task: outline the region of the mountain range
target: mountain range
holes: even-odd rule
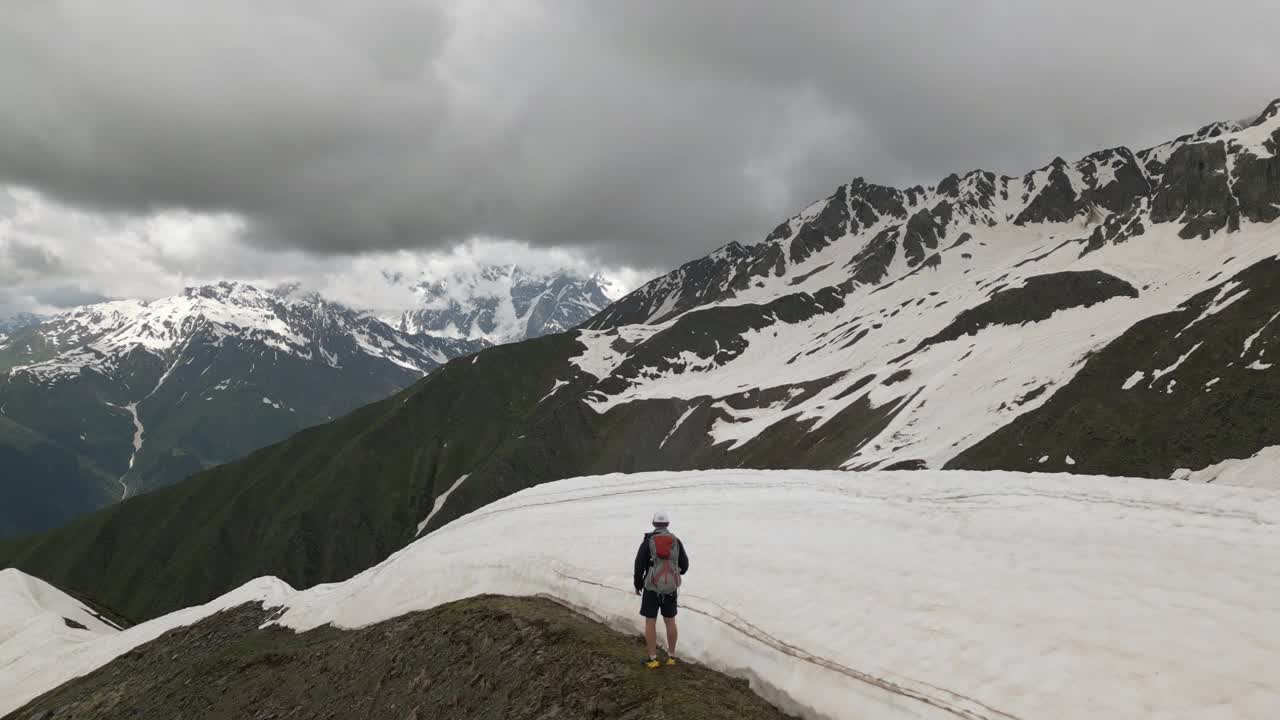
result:
[[[139,619],[205,601],[258,576],[276,575],[297,588],[345,579],[462,515],[534,484],[600,473],[728,467],[875,470],[941,468],[1022,470],[1165,478],[1252,457],[1280,443],[1280,375],[1275,370],[1280,311],[1280,100],[1246,122],[1216,123],[1152,148],[1108,148],[1071,162],[1059,158],[1020,177],[975,170],[924,186],[893,188],[855,179],[781,223],[757,245],[730,244],[657,278],[599,312],[578,329],[492,348],[449,362],[396,394],[167,488],[117,504],[47,534],[0,543],[0,559]]]
[[[451,327],[488,327],[495,308],[522,308],[525,325],[498,333],[429,333],[390,325],[374,316],[290,287],[271,290],[230,282],[188,289],[178,296],[143,301],[123,300],[79,307],[50,318],[22,316],[0,338],[0,461],[7,469],[0,481],[0,537],[51,528],[112,502],[171,484],[205,468],[226,462],[401,390],[449,359],[477,351],[497,340],[513,340],[587,319],[607,303],[595,282],[563,272],[525,277],[515,268],[480,268],[476,276],[511,280],[505,307],[494,294],[472,293],[446,308],[405,310],[405,314],[430,311]]]
[[[446,273],[428,273],[427,277],[415,279],[394,275],[387,278],[396,284],[409,282],[418,300],[414,308],[382,313],[383,318],[403,332],[480,340],[495,344],[520,340],[568,330],[589,319],[609,304],[612,290],[600,275],[586,276],[564,271],[537,272],[510,265],[457,266]]]
[[[0,451],[7,455],[1,528],[10,533],[55,525],[119,499],[175,482],[198,470],[234,458],[402,388],[451,357],[481,348],[479,342],[405,335],[376,320],[313,296],[292,297],[240,284],[226,283],[191,289],[178,296],[149,301],[119,301],[81,307],[11,333],[0,341]]]
[[[0,334],[6,334],[27,327],[41,323],[48,319],[46,316],[39,315],[31,313],[19,313],[12,316],[0,318]]]

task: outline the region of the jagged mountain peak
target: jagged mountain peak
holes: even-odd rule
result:
[[[1241,220],[1266,221],[1274,211],[1267,167],[1275,164],[1276,148],[1280,146],[1280,105],[1273,103],[1252,123],[1217,122],[1158,146],[1138,151],[1122,146],[1096,151],[1072,163],[1061,157],[1020,176],[999,176],[983,169],[948,175],[934,185],[901,189],[872,183],[858,176],[777,226],[761,243],[727,246],[640,287],[587,323],[590,328],[666,321],[692,308],[734,299],[749,300],[801,288],[819,289],[829,284],[878,285],[950,256],[972,254],[960,246],[980,228],[1034,229],[1037,234],[1069,233],[1097,243],[1125,241],[1149,222],[1181,221],[1186,236],[1203,236],[1207,228],[1238,228]],[[1188,205],[1189,195],[1202,197]]]
[[[1260,114],[1250,120],[1239,122],[1240,125],[1251,127],[1262,125],[1279,117],[1280,117],[1280,97],[1269,103]]]
[[[545,270],[529,269],[512,263],[455,268],[443,274],[432,273],[418,279],[396,276],[387,278],[392,282],[410,282],[417,299],[416,308],[380,314],[403,331],[494,342],[505,342],[539,336],[575,327],[609,304],[611,297],[610,289],[601,277],[563,269]]]

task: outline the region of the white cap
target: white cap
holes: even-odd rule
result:
[[[652,522],[655,525],[664,525],[670,523],[669,515],[664,511],[659,510],[653,515]]]

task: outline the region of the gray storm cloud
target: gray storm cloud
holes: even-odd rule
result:
[[[0,182],[29,187],[79,209],[143,215],[172,209],[242,215],[245,240],[261,249],[284,249],[318,255],[415,248],[440,249],[474,236],[513,238],[536,246],[574,246],[605,263],[668,267],[730,240],[758,240],[778,221],[855,175],[886,183],[927,182],[978,166],[1012,174],[1105,145],[1154,143],[1214,120],[1246,115],[1278,94],[1280,5],[1249,2],[985,2],[545,2],[446,3],[315,0],[180,2],[169,0],[20,0],[6,5],[0,27]]]

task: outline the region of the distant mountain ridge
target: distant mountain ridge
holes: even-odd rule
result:
[[[0,336],[7,334],[20,329],[41,323],[48,319],[47,316],[24,312],[16,314],[12,316],[0,318]]]
[[[210,465],[226,461],[399,390],[451,358],[481,349],[485,342],[405,334],[368,315],[311,295],[228,282],[188,289],[180,295],[148,301],[124,300],[80,307],[0,337],[0,451],[17,471],[0,482],[0,533],[41,529],[118,499],[169,484]]]
[[[605,281],[597,275],[584,275],[566,270],[543,272],[529,271],[514,265],[489,265],[456,269],[444,275],[415,281],[404,278],[392,278],[401,282],[410,281],[419,299],[419,306],[396,313],[385,312],[380,315],[402,331],[499,343],[538,337],[571,329],[592,317],[611,302]]]

